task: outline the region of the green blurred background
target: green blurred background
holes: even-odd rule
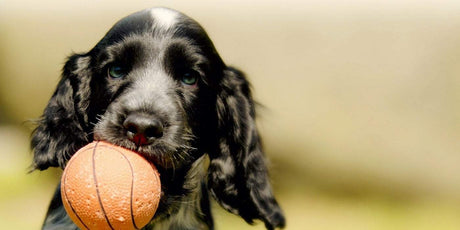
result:
[[[69,53],[88,51],[118,19],[138,10],[154,6],[167,6],[184,12],[201,23],[207,30],[225,61],[244,70],[252,81],[256,99],[266,106],[259,111],[259,124],[271,164],[271,174],[276,193],[288,219],[287,229],[341,230],[420,229],[460,229],[460,2],[427,0],[389,1],[292,0],[218,1],[205,0],[193,1],[119,1],[0,0],[0,197],[0,229],[39,229],[51,196],[60,174],[60,169],[26,174],[32,158],[28,144],[33,124],[27,121],[39,117],[57,83],[62,64]],[[215,206],[217,229],[264,229],[262,223],[250,228],[241,220]]]

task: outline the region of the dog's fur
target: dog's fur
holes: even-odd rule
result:
[[[266,164],[255,122],[255,107],[248,82],[243,73],[224,64],[206,33],[198,23],[181,13],[165,8],[152,8],[135,13],[119,21],[92,50],[86,53],[73,55],[69,57],[63,69],[62,77],[32,135],[31,145],[34,152],[33,169],[44,170],[50,167],[64,168],[70,157],[81,147],[95,140],[104,140],[138,152],[156,165],[161,175],[162,193],[159,209],[146,229],[213,229],[213,221],[210,208],[209,193],[226,210],[240,216],[249,223],[260,218],[268,230],[284,226],[285,220],[282,212],[274,197],[269,181]],[[154,119],[161,124],[162,132],[148,142],[130,139],[124,121],[133,114],[138,114],[147,120]],[[43,229],[76,229],[63,207],[58,186],[45,220]],[[194,76],[197,81],[192,84],[184,83],[184,76]],[[121,68],[122,74],[113,76],[110,71],[113,66]]]

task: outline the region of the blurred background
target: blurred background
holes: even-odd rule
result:
[[[460,2],[427,0],[351,1],[330,0],[180,1],[116,1],[0,0],[0,197],[0,229],[39,229],[61,170],[27,173],[32,157],[29,147],[29,137],[34,125],[29,121],[39,117],[58,81],[61,69],[66,57],[73,52],[85,52],[91,49],[117,20],[133,12],[154,6],[167,6],[184,12],[202,24],[207,30],[224,60],[246,72],[253,84],[255,98],[266,107],[259,110],[259,126],[271,164],[271,175],[276,194],[287,215],[287,229],[351,229],[356,230],[405,229],[460,229]],[[215,203],[217,229],[263,229],[262,222],[251,228],[240,219],[223,211]]]

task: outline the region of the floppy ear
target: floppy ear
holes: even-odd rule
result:
[[[227,210],[242,217],[249,223],[253,223],[254,218],[263,220],[267,229],[273,229],[277,227],[284,227],[285,221],[282,211],[274,197],[269,180],[265,159],[262,149],[260,138],[256,128],[254,102],[252,98],[248,82],[241,71],[231,68],[224,70],[224,76],[220,85],[216,103],[217,121],[217,144],[213,152],[209,153],[211,159],[208,178],[208,186],[213,197]]]
[[[76,54],[69,57],[63,69],[62,76],[54,93],[48,103],[41,118],[38,122],[38,125],[32,134],[31,146],[34,152],[33,169],[45,170],[49,167],[59,167],[64,168],[67,161],[80,147],[89,142],[89,138],[84,130],[87,128],[88,118],[85,112],[88,107],[90,90],[89,85],[90,77],[88,68],[89,62],[89,57]]]

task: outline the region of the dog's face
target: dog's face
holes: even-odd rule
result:
[[[214,109],[211,102],[215,99],[216,83],[223,70],[223,64],[203,29],[195,22],[174,11],[163,9],[154,9],[129,16],[115,25],[98,45],[90,53],[92,62],[87,63],[93,74],[92,85],[98,87],[96,91],[101,94],[96,103],[101,103],[99,99],[104,98],[105,104],[96,106],[99,111],[92,112],[101,116],[91,118],[90,123],[96,124],[94,131],[95,138],[105,140],[141,153],[162,168],[177,168],[194,161],[201,153],[197,152],[202,136],[203,128],[213,126],[208,114]],[[144,22],[134,24],[135,19]]]
[[[163,8],[154,8],[133,14],[119,21],[92,50],[86,53],[72,55],[64,67],[62,78],[44,113],[43,117],[33,134],[32,145],[34,152],[34,168],[43,170],[49,167],[63,167],[78,148],[94,140],[104,140],[138,152],[156,165],[162,177],[163,195],[159,210],[171,214],[179,209],[170,208],[174,203],[182,205],[180,198],[189,193],[191,177],[195,177],[194,183],[205,183],[211,194],[225,209],[241,216],[250,223],[255,219],[262,219],[268,228],[284,225],[284,218],[272,194],[259,138],[254,120],[255,113],[248,82],[242,73],[226,66],[217,53],[211,41],[199,24],[181,13]],[[191,174],[196,161],[204,154],[208,154],[210,163],[207,177]],[[193,189],[202,186],[194,184]]]

